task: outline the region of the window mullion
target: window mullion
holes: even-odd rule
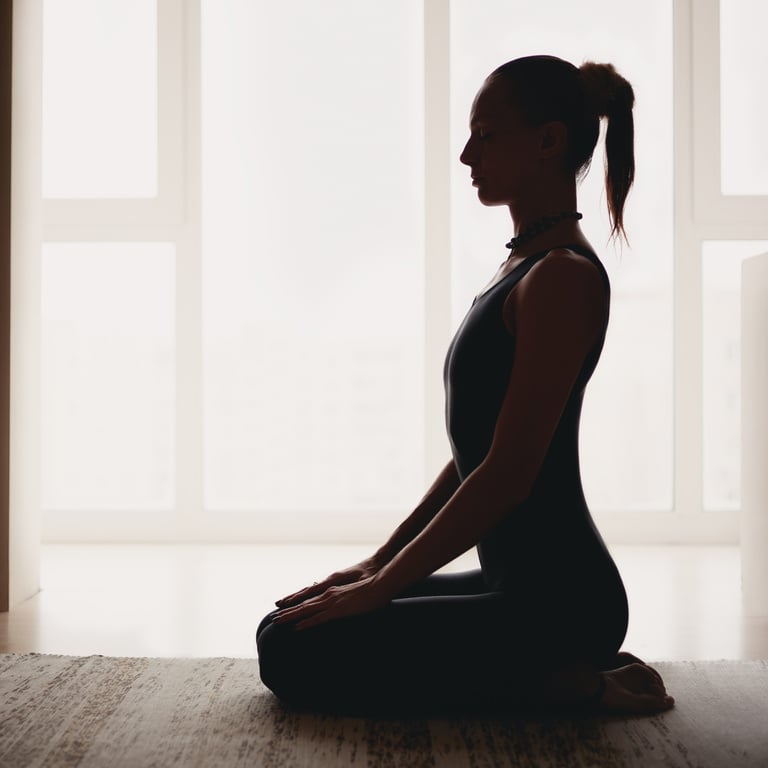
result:
[[[702,447],[702,348],[701,325],[702,310],[700,242],[695,226],[691,202],[694,198],[694,172],[695,152],[691,148],[697,139],[693,91],[697,74],[691,53],[697,42],[692,17],[694,4],[689,0],[676,0],[674,8],[674,151],[675,173],[674,208],[674,407],[675,421],[674,444],[674,510],[677,515],[699,515],[702,509],[703,464]]]
[[[172,26],[181,30],[178,50],[165,51],[161,58],[171,69],[161,73],[161,83],[174,84],[177,109],[161,111],[168,123],[161,122],[161,190],[166,185],[179,194],[183,211],[177,242],[176,288],[176,514],[178,535],[183,540],[205,534],[203,499],[202,318],[201,207],[201,74],[200,0],[160,0],[160,31],[173,35]],[[171,146],[173,135],[182,135],[183,154],[175,156],[176,148]],[[178,78],[173,77],[173,68],[183,62],[183,70]],[[165,156],[162,151],[167,150],[172,156]]]
[[[425,174],[425,343],[425,466],[428,482],[436,475],[447,459],[444,416],[442,378],[443,360],[450,337],[451,319],[451,238],[448,224],[451,220],[450,189],[450,48],[450,4],[439,0],[424,0],[424,115],[425,135],[424,152]]]

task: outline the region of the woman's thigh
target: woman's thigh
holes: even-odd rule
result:
[[[519,625],[508,600],[502,593],[434,594],[398,598],[376,613],[336,620],[307,630],[297,630],[290,624],[266,624],[258,637],[259,660],[263,682],[286,702],[324,710],[367,712],[402,711],[406,708],[426,709],[482,706],[504,698],[521,698],[530,694],[531,656],[543,650],[536,626]],[[461,581],[440,579],[430,581],[433,587],[458,586]]]
[[[568,589],[542,598],[540,592],[522,589],[516,594],[487,591],[480,570],[457,574],[436,574],[413,586],[379,612],[332,621],[308,630],[297,630],[290,624],[271,624],[272,613],[262,622],[257,638],[262,681],[286,702],[326,711],[371,712],[401,712],[409,707],[419,710],[483,708],[500,704],[514,706],[525,705],[535,692],[536,678],[544,668],[577,660],[598,662],[616,653],[624,634],[609,632],[598,622],[591,622],[570,603]]]
[[[462,596],[482,594],[489,592],[480,569],[452,573],[439,573],[431,575],[407,589],[397,597],[399,598],[433,596]]]
[[[462,572],[433,574],[405,590],[397,599],[404,598],[434,596],[461,596],[482,594],[488,591],[480,569],[476,569]],[[263,618],[257,630],[257,639],[265,627],[269,625],[277,612],[276,609]]]

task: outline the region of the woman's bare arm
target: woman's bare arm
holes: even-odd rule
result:
[[[469,475],[442,509],[418,535],[380,570],[375,578],[382,585],[384,594],[394,594],[438,569],[474,545],[529,496],[584,360],[604,327],[607,308],[607,299],[601,277],[593,264],[567,251],[554,251],[533,268],[525,281],[518,284],[515,313],[517,339],[514,366],[498,418],[490,451],[481,465]]]
[[[454,461],[450,460],[445,466],[412,513],[396,529],[386,543],[379,548],[374,556],[376,560],[382,567],[392,560],[399,552],[421,533],[454,494],[460,485],[460,481]]]
[[[312,597],[323,593],[330,587],[353,583],[375,575],[415,538],[420,534],[456,491],[460,482],[454,462],[451,460],[443,469],[414,510],[398,527],[386,542],[373,555],[354,565],[334,572],[321,581],[304,588],[277,601],[276,605],[281,608],[296,605]]]
[[[434,572],[477,543],[529,496],[584,360],[603,330],[607,311],[607,297],[601,275],[593,264],[567,251],[554,251],[531,269],[525,281],[518,284],[515,305],[516,348],[513,368],[497,421],[490,452],[480,466],[461,483],[439,511],[431,517],[423,528],[373,575],[348,586],[336,586],[282,614],[280,621],[297,620],[300,627],[309,627],[335,618],[376,610],[411,585]],[[393,536],[391,552],[417,530],[433,509],[425,506],[423,519],[418,516],[398,535]]]

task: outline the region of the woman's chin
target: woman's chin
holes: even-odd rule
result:
[[[507,201],[491,194],[487,191],[485,191],[481,188],[477,188],[477,193],[478,199],[484,206],[495,206],[507,204]]]

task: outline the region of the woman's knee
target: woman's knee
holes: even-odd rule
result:
[[[266,664],[272,667],[278,667],[290,664],[290,657],[294,655],[295,637],[296,631],[292,625],[272,622],[264,620],[257,633],[257,651],[260,664]]]
[[[285,703],[300,704],[305,696],[307,687],[320,660],[313,645],[307,642],[304,633],[297,631],[292,624],[280,624],[265,620],[259,630],[257,638],[258,659],[261,682]]]
[[[259,638],[265,628],[271,624],[279,611],[276,609],[267,614],[261,621],[257,629],[256,636],[257,644],[259,639]]]

